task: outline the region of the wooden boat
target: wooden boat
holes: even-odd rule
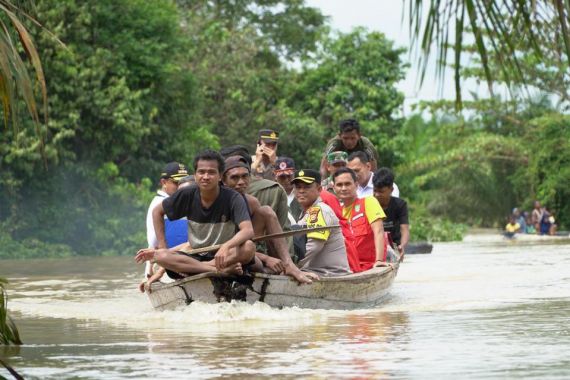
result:
[[[406,247],[405,254],[428,254],[432,252],[433,248],[433,244],[423,241],[419,241],[417,242],[413,242],[409,243]]]
[[[160,310],[174,309],[198,301],[209,303],[228,302],[233,300],[244,301],[249,303],[262,302],[277,308],[297,306],[301,308],[318,309],[354,309],[371,307],[379,304],[386,296],[396,276],[400,264],[394,263],[392,267],[380,267],[359,273],[336,277],[322,277],[319,281],[315,281],[311,284],[300,285],[288,276],[255,273],[245,276],[232,276],[214,273],[205,273],[189,277],[170,283],[154,283],[148,296],[154,308]]]

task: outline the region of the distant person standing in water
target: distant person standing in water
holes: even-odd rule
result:
[[[539,201],[535,201],[534,203],[534,207],[531,216],[531,220],[537,234],[541,234],[541,225],[540,225],[543,218],[544,210],[541,206],[540,202]]]
[[[505,234],[504,232],[505,237],[512,238],[515,234],[520,232],[520,226],[517,222],[515,216],[511,215],[508,223],[505,227]]]

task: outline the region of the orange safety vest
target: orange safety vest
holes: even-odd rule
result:
[[[376,261],[374,234],[366,216],[365,203],[365,198],[356,199],[352,206],[349,222],[355,241],[355,245],[357,250],[361,268],[362,271],[372,268]],[[382,260],[385,261],[387,252],[387,240],[385,235],[384,238],[384,254]]]
[[[350,226],[346,218],[342,214],[342,207],[335,195],[323,189],[321,192],[321,198],[325,204],[327,204],[334,212],[337,217],[338,217],[345,243],[345,246],[347,254],[347,258],[350,268],[353,273],[361,272],[360,261],[354,242],[354,237],[350,228]]]

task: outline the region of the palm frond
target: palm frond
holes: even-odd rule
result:
[[[18,330],[15,324],[8,314],[8,309],[7,305],[8,301],[8,297],[4,287],[7,282],[4,278],[0,278],[0,344],[6,345],[11,344],[22,345]]]
[[[460,81],[462,64],[461,60],[465,41],[464,34],[468,32],[472,34],[478,55],[491,92],[493,80],[499,75],[492,69],[489,60],[491,55],[498,61],[501,78],[509,85],[514,82],[525,86],[525,76],[516,47],[514,33],[523,33],[530,49],[540,58],[545,54],[547,48],[539,43],[545,32],[539,25],[549,22],[553,24],[561,42],[559,49],[567,62],[570,55],[570,0],[538,0],[530,2],[525,0],[403,0],[409,2],[407,15],[412,46],[420,50],[422,54],[419,61],[421,85],[424,79],[432,49],[436,49],[437,62],[436,75],[443,81],[441,75],[446,66],[449,43],[448,38],[450,31],[455,30],[455,41],[450,44],[454,47],[454,70],[457,108],[461,107]]]
[[[47,88],[41,61],[38,52],[28,31],[20,19],[22,13],[26,19],[34,19],[25,13],[8,0],[0,0],[0,16],[4,15],[5,19],[0,18],[0,100],[2,107],[4,122],[6,126],[11,122],[15,129],[18,125],[18,99],[21,98],[26,106],[28,113],[33,120],[37,136],[40,142],[40,148],[43,153],[43,142],[44,138],[39,127],[40,123],[39,111],[36,100],[37,93],[41,95],[43,120],[46,124],[48,119],[47,94]],[[36,79],[32,80],[27,63],[23,60],[18,47],[22,48],[31,66]],[[16,35],[19,43],[15,42],[11,35]],[[34,24],[40,24],[35,19]]]

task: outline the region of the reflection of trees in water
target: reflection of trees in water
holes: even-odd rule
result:
[[[374,311],[366,312],[344,312],[332,311],[328,317],[325,312],[306,310],[307,313],[313,313],[315,318],[307,320],[294,320],[299,315],[293,312],[291,320],[285,321],[256,320],[205,325],[203,330],[184,333],[153,332],[147,334],[149,353],[157,356],[150,361],[159,360],[164,356],[183,353],[188,361],[198,366],[197,371],[207,368],[215,373],[227,373],[228,367],[235,367],[240,374],[243,367],[255,371],[264,371],[268,368],[282,368],[289,375],[302,373],[306,375],[330,373],[336,368],[365,376],[387,374],[383,365],[395,350],[393,343],[397,343],[398,351],[405,351],[400,347],[408,342],[409,318],[407,313]]]

